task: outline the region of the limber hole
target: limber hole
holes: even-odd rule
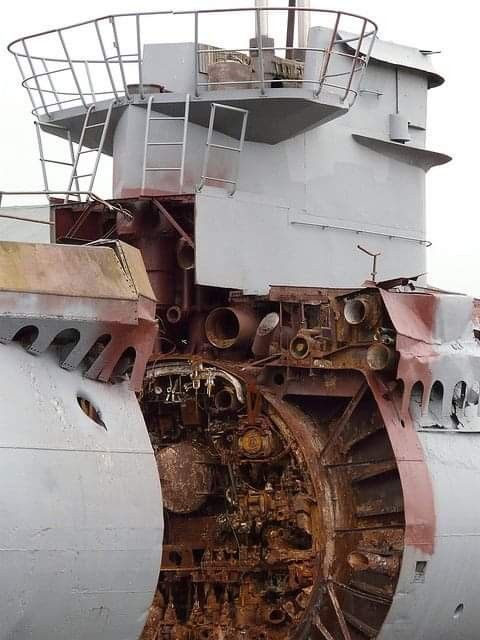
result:
[[[427,561],[417,561],[415,567],[415,573],[413,582],[420,583],[424,583],[425,581],[425,577],[427,566]]]
[[[102,427],[107,431],[107,428],[101,417],[99,410],[87,399],[79,395],[78,394],[77,400],[80,407],[85,414],[98,425]]]
[[[464,605],[463,603],[459,603],[455,609],[453,617],[454,620],[458,620],[463,613],[464,609]]]

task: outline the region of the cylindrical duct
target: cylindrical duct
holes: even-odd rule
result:
[[[409,126],[408,119],[399,113],[390,114],[389,118],[390,130],[390,139],[393,141],[403,143],[409,142],[411,139],[409,132]]]

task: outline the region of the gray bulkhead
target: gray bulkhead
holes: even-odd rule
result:
[[[196,195],[196,223],[197,279],[200,284],[238,288],[249,293],[263,293],[273,284],[347,287],[360,285],[370,275],[370,259],[356,248],[358,244],[381,255],[378,262],[380,279],[426,272],[425,173],[433,166],[449,161],[449,156],[425,149],[427,90],[443,82],[430,65],[430,57],[413,48],[377,41],[355,105],[350,110],[343,108],[335,89],[323,89],[337,99],[337,114],[295,136],[272,145],[247,139],[241,154],[211,149],[207,175],[226,178],[239,174],[235,194],[230,196],[224,185],[211,181]],[[126,108],[118,124],[113,143],[115,196],[135,195],[141,180],[145,108],[133,105]],[[146,45],[143,62],[145,82],[163,83],[169,91],[189,93],[193,82],[193,44]],[[188,128],[184,191],[194,191],[201,179],[207,128],[191,122]],[[149,175],[146,185],[153,192],[178,191],[178,176],[173,171]],[[156,147],[149,161],[166,167],[178,161],[178,148]],[[181,139],[182,122],[160,122],[155,134],[159,140]],[[317,27],[310,30],[309,46],[322,47],[330,33]],[[305,64],[305,76],[317,74],[319,58],[309,51]],[[216,131],[215,142],[233,147],[238,140]],[[288,129],[288,118],[277,117],[275,127]],[[303,104],[288,117],[301,121]],[[229,90],[214,92],[229,101]],[[267,91],[263,101],[270,101],[272,92]],[[274,102],[270,118],[276,119]]]

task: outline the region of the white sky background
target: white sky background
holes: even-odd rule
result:
[[[403,0],[399,2],[384,0],[334,0],[328,3],[312,0],[312,6],[360,13],[375,20],[379,26],[379,34],[381,38],[429,50],[441,50],[443,54],[434,56],[435,66],[446,79],[444,86],[429,91],[428,148],[453,155],[453,162],[433,169],[427,175],[427,235],[434,245],[428,249],[430,284],[480,296],[480,227],[478,199],[480,176],[478,161],[480,77],[475,25],[480,17],[480,10],[472,0],[458,0],[453,4],[444,0]],[[21,87],[18,71],[13,57],[5,50],[8,42],[21,36],[112,13],[174,9],[217,8],[253,5],[253,0],[144,0],[140,1],[98,0],[91,2],[68,0],[17,0],[0,4],[0,71],[3,98],[0,104],[0,190],[34,190],[43,188],[30,103],[25,90]],[[271,0],[271,6],[286,6],[286,0]],[[95,188],[99,195],[105,195],[104,191]],[[5,200],[4,205],[12,204],[13,200]]]

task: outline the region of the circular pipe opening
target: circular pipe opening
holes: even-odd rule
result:
[[[365,321],[368,313],[368,307],[367,302],[360,298],[354,298],[345,302],[344,311],[344,317],[347,322],[352,325],[356,325],[360,324]]]
[[[290,348],[290,352],[292,356],[298,359],[303,359],[309,354],[310,348],[308,341],[303,336],[297,336],[291,341]]]
[[[166,317],[168,322],[172,324],[175,324],[179,322],[182,318],[182,311],[180,307],[178,305],[174,305],[174,306],[169,307],[166,312]]]
[[[368,349],[366,358],[369,368],[375,371],[379,371],[391,368],[393,366],[395,359],[395,352],[389,347],[381,343],[371,345]]]
[[[224,411],[232,410],[235,406],[236,402],[235,396],[233,391],[227,388],[223,388],[216,393],[214,397],[214,403],[217,410]]]
[[[193,247],[189,244],[182,238],[178,241],[177,250],[177,262],[180,268],[184,270],[190,270],[194,268],[195,264],[195,252]]]
[[[276,609],[269,610],[268,619],[270,623],[276,625],[281,624],[285,621],[286,617],[285,613],[283,610],[274,608]]]
[[[234,345],[240,333],[240,326],[239,321],[234,311],[229,308],[218,308],[211,312],[207,318],[205,324],[205,329],[208,340],[214,346],[221,349],[226,349]]]

